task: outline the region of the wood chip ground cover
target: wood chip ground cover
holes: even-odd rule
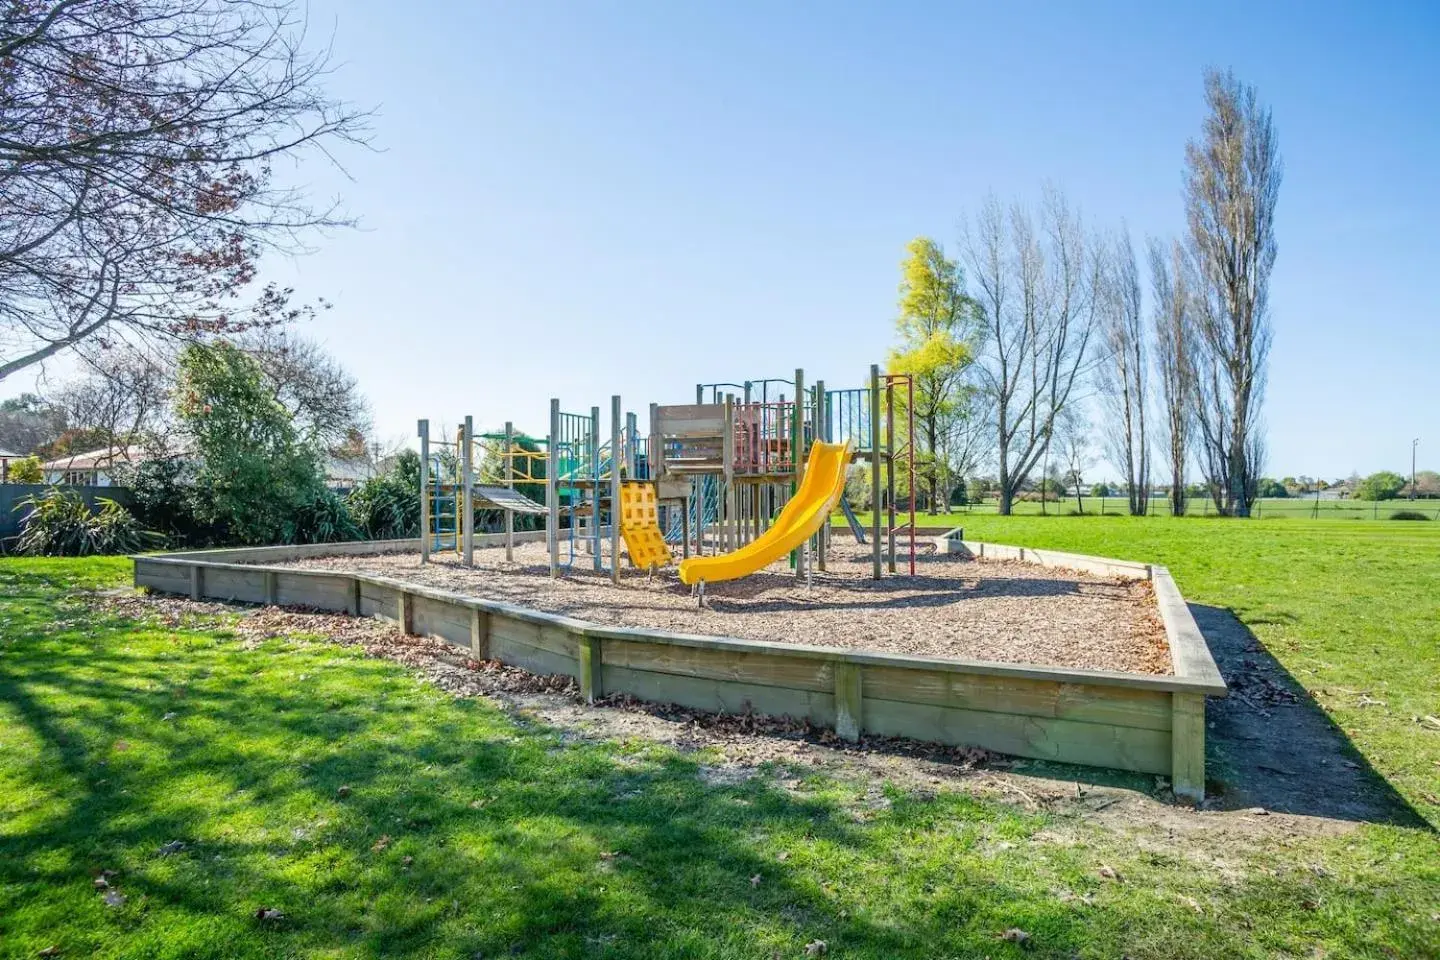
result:
[[[580,555],[561,579],[550,580],[544,544],[517,545],[514,562],[506,562],[502,548],[477,550],[474,569],[466,569],[452,553],[437,554],[429,565],[420,565],[418,555],[400,554],[311,558],[289,564],[298,568],[368,572],[598,623],[785,643],[811,644],[941,657],[1158,674],[1171,673],[1169,651],[1150,584],[1013,561],[974,560],[955,555],[922,555],[915,576],[899,575],[873,581],[868,555],[837,547],[826,572],[816,572],[811,586],[780,563],[743,580],[709,586],[706,607],[701,608],[671,570],[650,578],[627,568],[618,587],[593,569],[591,558]]]

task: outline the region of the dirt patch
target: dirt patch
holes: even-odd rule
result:
[[[1307,692],[1229,610],[1193,604],[1191,610],[1229,688],[1230,696],[1207,703],[1207,724],[1211,737],[1210,790],[1223,795],[1225,804],[1354,821],[1383,822],[1419,827],[1425,822],[1354,747]]]
[[[916,574],[872,580],[869,556],[843,547],[835,551],[826,572],[816,572],[808,585],[781,563],[746,579],[709,586],[706,606],[701,608],[671,570],[652,579],[627,569],[618,586],[593,569],[591,558],[579,554],[563,578],[551,580],[544,544],[517,546],[514,562],[505,562],[503,549],[477,549],[474,568],[466,568],[449,552],[422,566],[416,554],[323,557],[293,562],[292,567],[369,572],[608,625],[644,627],[677,632],[956,658],[1169,675],[1169,651],[1150,584],[1013,561],[982,560],[943,554],[920,557]]]

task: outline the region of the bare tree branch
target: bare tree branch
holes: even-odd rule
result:
[[[240,296],[256,279],[256,261],[267,250],[300,251],[308,234],[350,222],[334,206],[314,206],[300,190],[279,184],[271,173],[275,158],[329,153],[330,144],[365,142],[367,115],[324,95],[328,56],[304,51],[304,24],[289,0],[41,0],[8,4],[0,28],[0,379],[99,337],[199,337],[285,321],[297,315],[288,291],[269,286],[248,301]]]

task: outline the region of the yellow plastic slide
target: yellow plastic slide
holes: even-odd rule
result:
[[[733,552],[717,556],[687,558],[679,566],[679,577],[686,585],[698,582],[712,583],[737,579],[754,573],[798,548],[827,522],[843,493],[850,456],[850,445],[817,442],[812,447],[800,487],[761,537]]]

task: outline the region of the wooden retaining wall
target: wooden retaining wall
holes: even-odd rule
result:
[[[1177,796],[1199,800],[1204,794],[1204,698],[1227,693],[1207,645],[1165,567],[941,538],[936,549],[1015,559],[1152,580],[1172,653],[1174,676],[1164,676],[924,657],[609,627],[376,575],[257,565],[318,555],[418,549],[418,540],[135,556],[135,585],[200,598],[304,606],[391,619],[409,633],[438,637],[465,648],[479,659],[494,659],[538,673],[571,675],[588,698],[617,693],[709,711],[799,717],[855,740],[862,732],[977,747],[1011,755],[1170,776]],[[516,535],[517,540],[545,537],[537,532]]]

